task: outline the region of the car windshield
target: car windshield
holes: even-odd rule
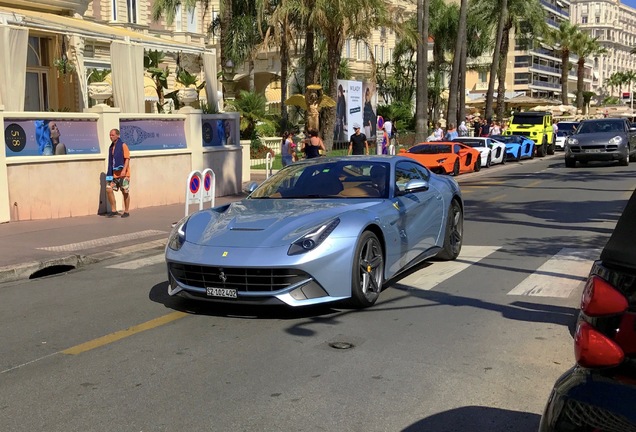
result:
[[[581,123],[577,131],[578,134],[595,133],[613,133],[624,132],[624,122],[620,120],[597,120],[593,121],[586,121]]]
[[[389,191],[390,164],[383,162],[342,160],[337,162],[332,160],[321,163],[309,163],[301,162],[292,164],[279,171],[264,182],[247,198],[251,199],[275,199],[358,198],[387,198]]]
[[[421,145],[417,145],[409,149],[407,153],[420,154],[438,154],[453,153],[451,145],[439,144],[423,144]]]
[[[524,139],[519,136],[510,135],[512,136],[497,135],[493,135],[495,136],[491,136],[491,138],[497,141],[503,142],[506,143],[511,143],[520,142]]]
[[[544,115],[520,114],[515,114],[511,120],[511,124],[530,125],[539,125],[543,124]]]
[[[564,133],[573,133],[576,128],[579,124],[579,122],[558,122],[557,124],[558,130],[558,134],[562,136],[561,134]]]
[[[472,139],[474,140],[469,139],[465,139],[464,138],[460,139],[456,139],[453,141],[460,142],[471,147],[486,147],[486,143],[484,140]]]

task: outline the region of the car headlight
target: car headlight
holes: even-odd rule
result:
[[[567,143],[570,145],[578,145],[578,139],[574,138],[568,138]]]
[[[189,217],[183,217],[174,227],[169,237],[168,243],[168,247],[173,250],[178,251],[182,246],[185,242],[186,234],[186,227]]]
[[[446,158],[441,158],[443,159],[438,159],[436,162],[439,164],[445,163],[444,162],[448,159]]]
[[[339,218],[334,219],[322,225],[316,229],[311,231],[292,243],[288,251],[288,255],[296,255],[308,252],[316,248],[330,235],[340,222]]]
[[[612,138],[607,142],[611,145],[620,145],[622,142],[622,137],[620,136],[616,136]]]

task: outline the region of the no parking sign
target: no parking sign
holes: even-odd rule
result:
[[[197,204],[201,205],[202,192],[203,190],[202,185],[203,181],[201,172],[197,170],[190,172],[187,180],[186,187],[186,194],[185,211],[186,217],[188,214],[188,206],[191,204]]]
[[[201,202],[212,202],[211,206],[214,207],[215,187],[215,175],[212,169],[208,168],[202,171],[203,183],[203,188]]]

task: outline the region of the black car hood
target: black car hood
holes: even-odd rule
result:
[[[636,191],[634,191],[625,208],[608,242],[603,250],[600,258],[603,262],[631,269],[636,270]]]

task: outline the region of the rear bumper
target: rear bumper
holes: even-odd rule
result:
[[[636,385],[620,382],[615,379],[603,376],[599,373],[578,367],[574,367],[560,377],[555,384],[544,411],[539,428],[539,432],[561,432],[579,430],[583,431],[597,429],[608,432],[636,432],[636,411],[633,406],[636,399]]]

